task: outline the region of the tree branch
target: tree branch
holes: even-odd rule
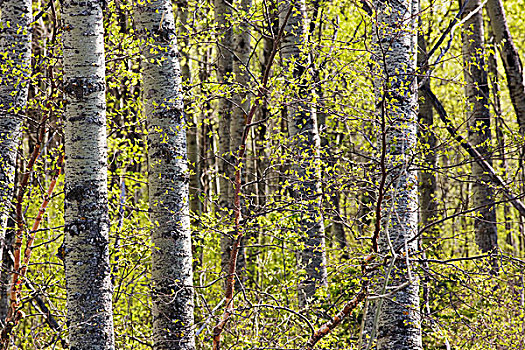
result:
[[[525,215],[525,205],[509,190],[504,181],[496,172],[494,168],[487,162],[477,149],[472,146],[468,141],[458,134],[447,114],[443,106],[439,100],[434,94],[428,86],[422,86],[421,89],[432,103],[442,121],[445,125],[445,127],[450,134],[461,146],[483,169],[490,177],[493,183],[501,187],[501,191],[523,218]]]

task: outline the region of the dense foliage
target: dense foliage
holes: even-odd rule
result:
[[[229,19],[235,36],[244,22],[249,24],[252,51],[248,62],[238,74],[248,75],[247,84],[239,86],[233,73],[221,84],[217,78],[217,42],[226,30],[215,25],[212,2],[178,0],[174,5],[185,94],[185,111],[188,127],[194,267],[196,337],[198,349],[210,349],[213,330],[224,309],[224,274],[221,269],[220,237],[234,233],[234,208],[219,206],[219,178],[230,176],[219,171],[218,159],[235,159],[234,154],[219,154],[219,101],[242,94],[258,105],[248,133],[246,156],[242,159],[241,220],[246,267],[237,272],[234,311],[223,335],[224,349],[300,349],[311,335],[359,292],[365,277],[361,265],[371,251],[381,173],[379,165],[381,130],[375,107],[377,100],[373,88],[377,62],[371,57],[375,14],[369,11],[368,1],[308,1],[309,32],[302,38],[301,53],[311,61],[299,80],[294,75],[294,62],[284,64],[277,45],[279,26],[276,22],[277,4],[272,0],[255,0],[248,11],[234,10]],[[424,349],[519,349],[525,344],[524,283],[525,226],[522,218],[494,183],[499,250],[494,254],[482,253],[475,243],[473,224],[477,212],[472,204],[472,159],[435,115],[433,125],[421,125],[419,144],[411,165],[421,173],[433,172],[437,186],[433,196],[436,206],[429,223],[419,225],[419,250],[406,258],[414,262],[414,274],[419,276]],[[110,244],[115,332],[118,349],[147,349],[152,346],[149,229],[154,224],[148,220],[146,118],[142,111],[140,67],[141,58],[131,0],[108,1],[104,16],[106,55],[109,209],[111,221]],[[32,70],[23,136],[18,152],[17,177],[19,184],[35,146],[41,143],[41,154],[31,173],[23,204],[26,227],[32,227],[63,149],[63,101],[60,3],[34,1]],[[36,236],[21,303],[25,316],[14,332],[13,349],[59,349],[67,347],[64,271],[60,251],[63,239],[63,174],[58,183]],[[484,16],[486,29],[486,58],[496,65],[489,73],[492,138],[488,145],[494,167],[513,194],[522,199],[524,191],[523,141],[506,87],[504,70]],[[446,109],[452,127],[467,139],[468,131],[461,32],[467,30],[460,20],[429,60],[431,87]],[[322,196],[321,212],[325,225],[328,282],[305,307],[298,304],[297,285],[306,277],[298,256],[305,245],[300,223],[317,197]],[[289,134],[288,108],[298,100],[315,109],[321,141],[319,157],[308,158]],[[434,47],[460,9],[455,1],[421,1],[419,35],[423,35],[429,49]],[[358,349],[365,303],[361,304],[316,346],[325,349]],[[511,32],[520,53],[524,53],[523,0],[509,0],[504,3]],[[320,181],[322,193],[311,193],[298,201],[294,193],[303,181]],[[298,178],[294,170],[297,163],[306,168],[307,179]],[[435,135],[436,145],[430,149],[426,141],[429,134]],[[2,76],[12,75],[13,68],[3,64]],[[437,158],[436,164],[426,164],[430,152]],[[268,83],[262,86],[265,70],[270,73]],[[44,140],[37,139],[40,128],[45,128]],[[377,259],[378,269],[387,269],[387,264]],[[12,241],[14,221],[8,234]],[[274,48],[277,56],[268,62]],[[305,90],[310,98],[303,102]]]

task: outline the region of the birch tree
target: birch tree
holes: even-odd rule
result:
[[[417,88],[416,69],[417,39],[416,22],[418,3],[413,0],[401,1],[374,1],[376,16],[374,43],[374,59],[377,70],[374,77],[374,87],[376,98],[376,111],[378,118],[381,177],[377,197],[376,225],[380,225],[378,251],[381,257],[388,257],[389,263],[378,277],[368,309],[361,348],[383,350],[389,349],[404,350],[422,350],[422,345],[419,302],[419,283],[416,275],[413,271],[409,258],[417,248],[416,236],[418,224],[418,191],[417,172],[412,166],[417,140]]]
[[[466,20],[462,34],[464,67],[465,89],[467,100],[467,115],[469,126],[469,141],[492,166],[491,156],[488,149],[491,136],[491,120],[488,101],[489,89],[485,58],[484,29],[481,8],[481,0],[470,0],[465,9],[465,16],[470,16],[474,10],[476,12]],[[482,252],[489,252],[497,248],[497,236],[496,215],[493,190],[490,186],[491,178],[479,164],[473,162],[471,166],[474,181],[472,185],[472,206],[477,208],[474,223],[476,242]]]
[[[5,245],[5,237],[11,200],[13,195],[15,176],[16,153],[21,133],[21,129],[28,95],[29,79],[31,71],[32,9],[32,0],[5,0],[0,2],[1,29],[0,36],[0,62],[1,66],[0,95],[0,243],[0,262],[2,262]],[[4,320],[7,315],[7,295],[3,292],[0,298],[0,319]],[[2,277],[6,273],[2,271]],[[7,281],[2,278],[1,282]],[[1,291],[5,290],[2,286]]]
[[[193,280],[191,238],[189,210],[189,175],[187,159],[186,124],[183,108],[183,100],[181,74],[172,5],[169,0],[149,0],[140,2],[135,7],[137,27],[142,39],[142,68],[144,113],[147,117],[148,139],[148,177],[152,246],[152,260],[153,340],[155,349],[195,349],[193,325],[194,321]]]
[[[65,147],[66,160],[65,167],[65,226],[64,251],[70,348],[79,350],[96,349],[115,349],[112,310],[112,286],[110,278],[109,251],[109,231],[110,225],[108,213],[107,184],[106,108],[105,99],[105,61],[104,52],[103,1],[95,0],[81,1],[65,0],[62,2],[64,73],[64,91],[66,102],[64,121]]]
[[[299,305],[305,306],[309,299],[313,297],[318,288],[327,284],[327,278],[325,244],[325,232],[323,218],[320,212],[321,198],[320,170],[314,163],[320,159],[320,140],[315,109],[311,104],[311,92],[307,90],[305,83],[308,75],[309,58],[302,49],[300,44],[307,38],[306,5],[304,0],[296,1],[281,1],[279,7],[280,26],[284,26],[284,34],[281,45],[281,53],[284,69],[291,71],[294,83],[298,85],[298,96],[294,96],[294,101],[287,106],[289,133],[292,140],[298,162],[292,166],[294,181],[292,190],[294,198],[301,207],[300,214],[298,232],[305,236],[301,238],[303,246],[299,253],[300,263],[306,274],[306,278],[299,283],[298,290]],[[289,19],[285,22],[290,10]]]

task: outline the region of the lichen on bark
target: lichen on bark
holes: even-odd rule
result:
[[[194,300],[191,237],[189,209],[189,172],[187,158],[186,122],[183,110],[183,99],[182,82],[173,11],[171,1],[163,0],[152,0],[135,4],[135,17],[138,31],[141,38],[143,92],[144,113],[147,119],[148,139],[148,182],[151,228],[152,250],[152,266],[153,336],[154,348],[159,350],[176,349],[195,350],[194,327]]]

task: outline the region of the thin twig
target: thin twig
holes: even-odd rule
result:
[[[247,139],[254,115],[262,100],[266,95],[268,82],[271,70],[272,63],[276,55],[281,40],[284,34],[284,30],[290,16],[294,7],[291,5],[288,11],[277,36],[274,41],[272,51],[268,61],[268,64],[264,73],[261,85],[258,89],[258,95],[247,116],[244,129],[235,164],[235,183],[234,204],[235,226],[235,237],[230,254],[229,271],[226,281],[225,299],[226,299],[225,309],[222,317],[218,324],[213,328],[213,350],[219,350],[220,346],[221,335],[225,326],[232,314],[234,309],[233,301],[237,260],[239,247],[243,236],[240,226],[241,210],[240,206],[241,188],[241,164],[245,155]]]
[[[445,127],[450,134],[473,159],[482,167],[485,172],[487,172],[493,182],[500,187],[501,192],[505,195],[510,202],[523,218],[525,215],[525,206],[507,187],[504,180],[499,176],[495,170],[484,158],[475,147],[471,145],[468,141],[458,134],[441,103],[428,86],[424,86],[420,88],[426,95],[432,103],[442,121],[445,125]]]
[[[62,154],[57,161],[56,168],[47,192],[28,237],[24,254],[23,264],[21,266],[21,248],[24,228],[24,224],[21,218],[21,202],[23,199],[23,192],[22,184],[26,188],[30,170],[38,157],[38,152],[39,144],[34,149],[33,156],[29,164],[31,166],[24,176],[18,198],[17,207],[17,220],[18,226],[13,259],[14,270],[12,276],[8,315],[5,322],[5,326],[1,333],[0,338],[3,350],[8,348],[11,333],[14,328],[25,315],[19,310],[19,298],[21,291],[22,285],[29,263],[32,251],[33,243],[40,224],[47,207],[51,199],[59,175],[61,171],[64,155]],[[43,131],[41,134],[40,142],[43,137]]]

